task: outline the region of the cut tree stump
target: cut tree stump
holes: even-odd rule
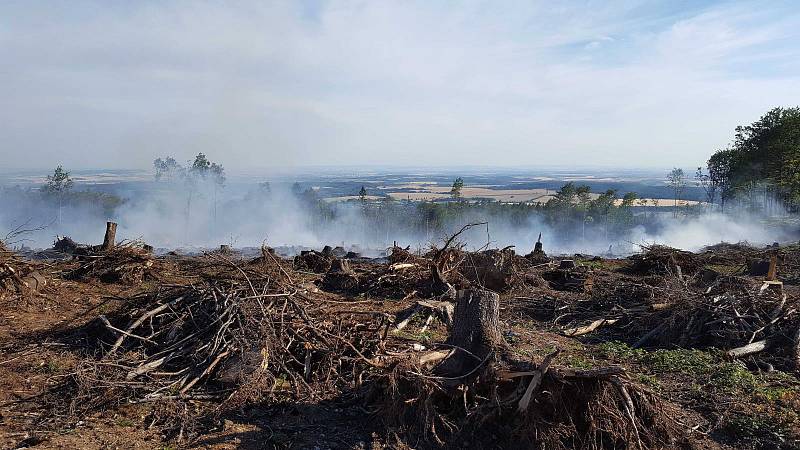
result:
[[[456,347],[457,351],[439,366],[439,373],[448,376],[465,376],[484,362],[492,352],[505,346],[499,324],[499,295],[489,290],[477,289],[458,290],[456,297],[456,304],[453,315],[453,323],[450,335],[445,344]]]
[[[328,290],[339,291],[351,291],[357,288],[358,284],[358,278],[347,260],[334,259],[329,270],[323,278],[322,283],[323,287]]]
[[[115,245],[115,240],[117,225],[117,223],[108,221],[110,222],[107,222],[105,234],[103,243],[101,249],[107,251],[113,249]]]

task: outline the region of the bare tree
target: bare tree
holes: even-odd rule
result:
[[[710,207],[713,207],[717,194],[718,188],[719,186],[717,185],[709,174],[703,172],[703,167],[698,167],[695,174],[695,178],[696,184],[704,189],[706,196],[706,201]]]

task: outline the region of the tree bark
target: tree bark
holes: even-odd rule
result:
[[[457,291],[457,303],[454,310],[452,330],[446,344],[465,350],[471,354],[467,354],[461,350],[457,350],[451,359],[442,363],[441,367],[442,371],[448,374],[457,376],[464,375],[480,364],[493,351],[504,346],[504,342],[499,328],[499,295],[491,291],[479,289],[469,289]]]
[[[117,223],[111,222],[107,222],[107,224],[103,243],[101,249],[107,251],[113,249],[115,245],[115,240],[117,225]]]

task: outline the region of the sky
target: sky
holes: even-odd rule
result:
[[[0,168],[51,168],[60,163],[72,170],[87,168],[148,168],[156,157],[172,156],[183,162],[202,151],[230,171],[317,166],[506,166],[696,167],[729,142],[737,125],[751,123],[772,107],[800,105],[800,9],[795,1],[735,2],[683,1],[322,1],[70,1],[1,0],[0,5]]]

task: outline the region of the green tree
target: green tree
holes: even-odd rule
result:
[[[182,168],[173,157],[166,157],[164,158],[158,158],[153,162],[154,170],[155,170],[154,177],[156,181],[161,181],[163,177],[171,180],[178,174],[181,172]]]
[[[638,198],[638,194],[635,192],[629,192],[625,194],[624,195],[622,199],[621,206],[624,208],[628,208],[632,207]]]
[[[62,220],[62,210],[64,197],[72,188],[74,184],[69,172],[63,169],[62,165],[58,165],[53,174],[46,177],[47,182],[43,188],[44,192],[47,194],[55,197],[58,203],[57,218],[58,223],[60,224]]]
[[[609,215],[614,208],[614,204],[616,199],[616,190],[610,189],[601,194],[590,203],[590,210],[593,211],[593,216],[600,216],[604,218],[604,231],[606,239],[608,239],[609,231]]]
[[[358,194],[359,198],[362,203],[366,202],[367,192],[366,188],[362,185]]]
[[[733,141],[728,147],[713,154],[708,163],[709,177],[716,182],[721,194],[722,203],[741,193],[752,195],[754,190],[763,189],[764,199],[775,197],[786,204],[796,206],[800,200],[800,107],[792,108],[774,108],[750,125],[737,127]]]
[[[679,202],[686,186],[686,177],[682,168],[673,168],[667,177],[667,183],[673,191],[674,205],[673,216],[678,217],[678,210]]]
[[[199,153],[189,167],[185,172],[184,180],[187,191],[187,229],[191,214],[192,200],[198,189],[200,183],[211,181],[213,188],[213,213],[214,223],[216,223],[217,213],[217,199],[218,189],[223,188],[226,180],[224,169],[220,164],[210,162],[204,153]]]
[[[450,192],[451,196],[456,199],[461,198],[463,186],[464,186],[464,182],[462,178],[461,177],[457,177],[454,181]]]
[[[581,230],[582,239],[585,240],[586,223],[591,223],[592,219],[589,215],[589,207],[591,200],[590,187],[586,185],[583,185],[578,187],[574,190],[578,203],[580,209],[582,213]]]

